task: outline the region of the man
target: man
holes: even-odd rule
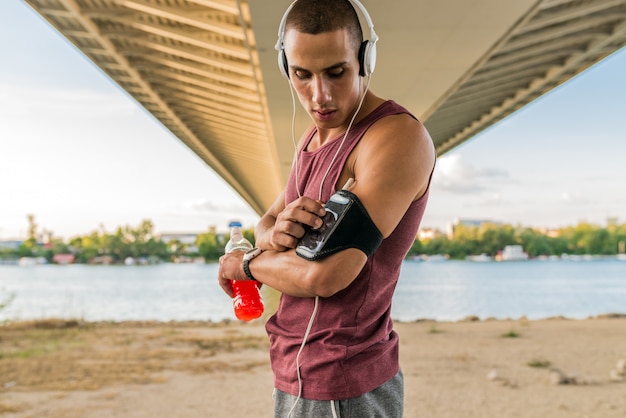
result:
[[[398,358],[398,338],[390,318],[391,302],[403,260],[415,238],[426,204],[431,176],[436,158],[432,142],[424,126],[399,105],[376,96],[368,88],[375,58],[362,49],[363,35],[353,3],[367,13],[358,2],[343,0],[298,0],[287,10],[279,39],[282,70],[313,122],[298,141],[298,152],[287,186],[260,220],[255,231],[256,244],[262,252],[244,264],[241,253],[227,254],[220,259],[219,283],[226,293],[232,297],[231,280],[256,280],[283,293],[278,310],[265,324],[271,343],[270,353],[275,387],[274,399],[276,416],[316,417],[320,416],[401,417],[403,412],[403,381]],[[295,252],[296,247],[307,231],[321,228],[326,211],[324,203],[350,179],[354,180],[348,188],[361,212],[348,212],[347,216],[357,216],[362,227],[339,233],[345,245],[312,262]],[[348,242],[353,236],[364,237],[363,242]],[[375,238],[379,233],[382,243]]]

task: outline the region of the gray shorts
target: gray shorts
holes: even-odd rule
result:
[[[275,418],[324,418],[328,417],[347,418],[401,418],[403,414],[404,389],[402,372],[400,371],[396,376],[377,388],[358,397],[343,400],[323,401],[303,399],[276,389],[274,391],[274,404]],[[297,400],[296,406],[290,416],[289,413]]]

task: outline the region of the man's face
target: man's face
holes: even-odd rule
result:
[[[302,33],[292,29],[287,31],[284,38],[285,50],[289,67],[290,79],[302,105],[309,114],[319,129],[336,129],[340,131],[346,129],[352,116],[356,110],[363,91],[359,75],[359,66],[356,52],[349,38],[346,30],[341,30],[314,35]]]

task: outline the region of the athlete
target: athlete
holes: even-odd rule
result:
[[[432,141],[423,124],[396,102],[378,97],[368,87],[375,66],[377,37],[366,9],[356,0],[296,0],[283,16],[277,45],[280,69],[312,121],[297,142],[297,153],[287,185],[256,226],[255,237],[258,249],[244,260],[241,253],[226,254],[220,259],[219,282],[224,291],[232,297],[231,280],[256,280],[283,293],[277,311],[265,324],[270,340],[270,355],[274,378],[275,417],[320,417],[324,416],[401,417],[403,413],[403,378],[399,363],[399,339],[390,316],[392,299],[404,257],[414,241],[425,209],[436,156]],[[321,247],[303,254],[301,243],[317,232]],[[346,202],[349,207],[340,223],[335,208],[329,218],[330,202]],[[370,37],[365,42],[356,9],[369,21]],[[328,219],[336,228],[323,226]]]

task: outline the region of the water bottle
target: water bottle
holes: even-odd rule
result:
[[[264,310],[264,305],[259,290],[259,283],[254,280],[231,280],[234,296],[233,302],[235,316],[239,319],[245,321],[249,321],[260,317]],[[225,252],[228,253],[239,251],[247,252],[253,248],[252,244],[242,234],[240,222],[232,222],[229,224],[230,232],[230,238],[225,247]]]

